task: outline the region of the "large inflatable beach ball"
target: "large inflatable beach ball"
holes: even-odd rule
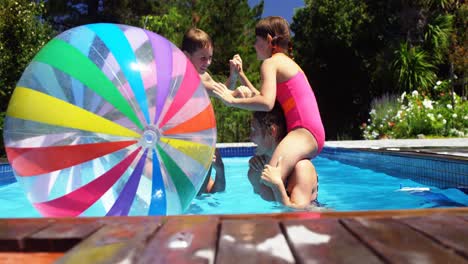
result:
[[[188,206],[200,188],[211,164],[216,140],[216,127],[214,113],[208,96],[194,67],[180,50],[165,38],[144,29],[124,25],[110,24],[92,24],[74,28],[60,34],[42,48],[25,70],[14,91],[9,104],[5,120],[4,139],[7,155],[17,179],[24,187],[28,198],[39,212],[45,216],[166,215],[182,213]]]

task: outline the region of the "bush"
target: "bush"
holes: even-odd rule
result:
[[[438,137],[464,137],[468,136],[468,105],[466,98],[462,98],[455,93],[450,92],[450,81],[438,81],[431,92],[431,94],[421,93],[415,90],[410,94],[404,93],[399,97],[389,96],[387,95],[372,102],[370,114],[369,124],[365,123],[361,126],[364,139],[397,138],[415,138],[419,135]]]

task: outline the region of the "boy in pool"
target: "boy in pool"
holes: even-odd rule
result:
[[[182,50],[192,63],[199,74],[202,81],[209,95],[214,96],[213,90],[216,83],[207,71],[209,66],[211,65],[214,47],[210,36],[202,30],[197,28],[191,28],[185,33],[183,37],[181,50]],[[229,87],[231,95],[234,97],[245,98],[253,95],[251,90],[243,85],[234,90],[239,76],[239,72],[242,68],[242,61],[240,56],[237,54],[229,61],[230,69],[230,74],[225,83],[225,87]]]
[[[207,71],[209,66],[211,65],[213,52],[213,43],[209,35],[201,29],[195,28],[191,28],[184,34],[181,49],[195,67],[210,97],[214,95],[213,91],[215,82]],[[224,165],[218,149],[216,149],[213,161],[213,164],[216,171],[215,180],[210,177],[211,173],[211,167],[199,193],[205,192],[211,193],[225,190],[225,182]],[[240,56],[236,54],[229,62],[230,66],[230,75],[226,81],[225,85],[231,89],[233,89],[237,82],[239,71],[242,71],[242,62]],[[241,97],[243,98],[252,96],[253,94],[250,89],[244,86],[241,86],[230,92],[233,97]]]
[[[281,202],[290,207],[299,209],[303,209],[316,202],[318,190],[317,186],[318,182],[317,175],[315,168],[309,159],[300,160],[294,167],[291,174],[287,177],[285,181],[277,181],[265,176],[262,172],[265,165],[270,160],[273,153],[280,142],[285,136],[287,132],[286,127],[286,121],[280,105],[277,102],[271,112],[254,112],[251,127],[251,133],[250,135],[251,141],[257,144],[255,156],[249,160],[249,168],[248,177],[256,193],[260,195],[265,200]],[[278,165],[281,166],[281,159]]]
[[[224,164],[220,155],[219,157],[219,151],[216,149],[215,155],[213,157],[212,166],[209,170],[205,179],[198,193],[199,196],[203,193],[211,193],[220,192],[225,190],[225,173]],[[216,173],[215,175],[215,179],[211,178],[211,172],[213,167],[214,167]]]

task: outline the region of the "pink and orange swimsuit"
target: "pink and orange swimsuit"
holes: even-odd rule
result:
[[[316,99],[314,94],[305,74],[300,70],[295,76],[288,80],[277,84],[277,94],[276,98],[281,105],[286,118],[288,132],[296,128],[302,127],[308,130],[315,138],[317,142],[318,148],[316,155],[318,155],[324,146],[325,138],[325,133]]]

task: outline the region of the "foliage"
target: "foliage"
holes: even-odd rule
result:
[[[450,42],[450,36],[453,31],[453,15],[438,15],[433,21],[433,23],[427,25],[427,30],[424,37],[425,49],[432,53],[434,62],[438,63],[442,63],[447,54],[449,48]]]
[[[246,142],[250,141],[250,123],[252,115],[250,111],[228,107],[216,99],[212,99],[212,102],[215,109],[215,113],[217,125],[217,142]]]
[[[49,40],[53,32],[48,24],[42,21],[42,17],[44,13],[44,7],[43,3],[37,3],[25,0],[1,0],[2,9],[0,9],[0,87],[3,87],[0,91],[1,101],[3,102],[1,111],[5,111],[9,97],[26,66],[39,49]]]
[[[0,36],[0,103],[0,131],[3,135],[3,120],[5,116],[5,112],[12,92],[24,69],[36,53],[50,38],[53,32],[50,26],[42,20],[45,11],[43,2],[38,2],[23,0],[0,0]],[[4,156],[3,147],[0,150],[0,156]],[[0,140],[1,147],[3,145],[3,136]]]
[[[132,25],[136,25],[141,17],[145,15],[161,15],[166,13],[168,4],[157,1],[137,1],[125,0],[113,1],[91,0],[47,0],[45,3],[48,14],[46,18],[53,26],[58,31],[64,31],[70,28],[86,24],[107,22],[108,23],[116,23]]]
[[[234,0],[228,1],[206,0],[197,2],[195,16],[198,20],[196,26],[201,28],[208,32],[212,38],[215,46],[212,65],[210,67],[210,73],[213,75],[223,75],[227,76],[229,73],[228,61],[233,55],[239,53],[242,57],[245,71],[253,83],[256,84],[260,64],[257,60],[253,46],[255,39],[254,31],[255,25],[260,18],[263,8],[263,1],[258,6],[251,9],[246,0]]]
[[[296,57],[299,63],[305,70],[314,87],[318,100],[328,139],[333,139],[349,130],[356,139],[361,134],[354,124],[367,119],[371,98],[415,90],[428,93],[437,79],[456,79],[455,75],[460,77],[453,88],[457,91],[456,85],[463,87],[461,94],[465,96],[466,84],[466,18],[466,4],[455,0],[422,0],[384,1],[306,0],[304,8],[295,13],[291,27],[295,33],[294,40]]]
[[[454,11],[454,23],[455,31],[450,37],[451,41],[450,50],[448,57],[454,72],[458,75],[458,82],[453,84],[454,86],[458,85],[461,94],[466,97],[468,94],[467,80],[468,78],[468,38],[467,34],[468,22],[468,3],[463,3]]]
[[[427,91],[434,83],[436,79],[436,75],[435,73],[436,67],[430,63],[426,52],[417,47],[411,47],[406,43],[402,43],[399,50],[395,51],[395,60],[393,63],[395,78],[400,91],[413,90]]]
[[[177,44],[182,42],[183,33],[191,26],[191,18],[180,13],[178,9],[174,7],[170,7],[167,14],[157,16],[155,15],[150,15],[142,16],[138,22],[138,26],[154,32],[164,36],[173,43]]]
[[[369,124],[365,123],[362,124],[363,136],[366,139],[395,138],[414,138],[420,135],[438,137],[468,137],[468,102],[456,94],[450,91],[450,81],[438,81],[433,88],[434,97],[427,94],[422,94],[415,90],[411,93],[404,92],[399,98],[390,96],[385,96],[379,99],[373,101],[370,115]]]
[[[263,1],[256,7],[250,8],[246,0],[219,1],[215,0],[197,1],[192,15],[195,25],[209,33],[213,40],[214,46],[213,62],[208,71],[216,81],[224,82],[229,74],[228,60],[235,54],[240,54],[243,61],[243,68],[250,81],[257,87],[259,83],[259,71],[260,63],[256,58],[256,54],[253,46],[255,38],[254,31],[255,25],[259,19],[263,9]],[[214,105],[217,122],[218,136],[218,142],[242,142],[249,141],[251,112],[226,106],[214,99]]]
[[[298,63],[307,65],[322,62],[321,52],[329,53],[334,51],[330,47],[342,46],[340,48],[351,48],[360,37],[356,32],[362,32],[364,28],[370,21],[369,13],[367,11],[367,6],[363,1],[329,0],[305,0],[306,8],[298,9],[291,24],[291,28],[294,33],[294,43],[295,47],[298,51]]]
[[[314,90],[320,110],[322,120],[324,124],[328,140],[351,137],[355,138],[360,136],[359,122],[362,118],[361,113],[367,113],[367,108],[365,104],[368,100],[369,94],[368,84],[370,80],[363,66],[363,56],[360,49],[372,46],[367,32],[372,18],[368,10],[368,6],[365,1],[327,0],[308,0],[305,7],[296,11],[291,26],[294,36],[293,42],[295,59],[304,70]]]

